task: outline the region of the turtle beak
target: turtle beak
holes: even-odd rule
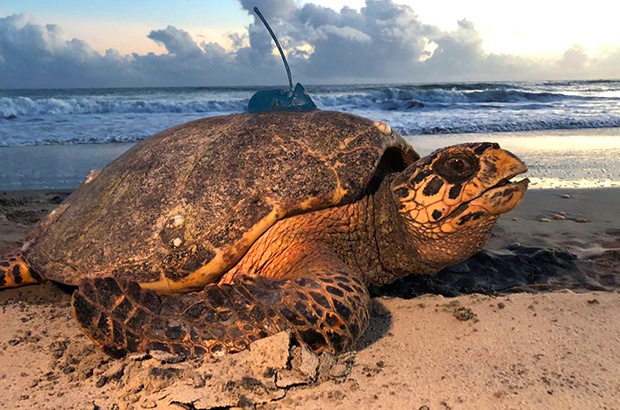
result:
[[[479,208],[492,215],[499,215],[510,211],[516,207],[523,198],[527,189],[530,180],[526,178],[516,182],[508,182],[507,180],[484,192],[480,197],[476,198],[470,202],[470,209]]]
[[[477,175],[475,184],[471,184],[464,189],[464,199],[471,197],[466,205],[467,213],[482,214],[497,216],[510,211],[522,200],[529,184],[529,179],[525,178],[515,182],[511,182],[512,178],[524,173],[528,170],[526,164],[509,151],[502,149],[497,144],[485,143],[486,148],[480,157],[480,170]],[[461,211],[466,207],[461,207]]]
[[[479,161],[479,170],[471,183],[466,184],[463,190],[463,201],[469,201],[485,195],[487,192],[496,188],[511,184],[510,180],[515,177],[526,172],[528,169],[525,163],[509,151],[500,148],[499,145],[492,143],[483,143],[479,145],[487,148],[480,154]],[[522,184],[527,189],[527,181]]]

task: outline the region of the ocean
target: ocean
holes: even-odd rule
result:
[[[565,81],[415,84],[304,86],[319,109],[344,111],[387,122],[407,138],[424,154],[426,150],[453,142],[453,135],[469,134],[468,139],[487,138],[488,133],[513,145],[522,136],[521,131],[537,131],[520,144],[530,154],[534,146],[549,147],[557,152],[557,146],[583,148],[583,133],[578,137],[569,130],[593,130],[594,134],[585,140],[592,149],[604,148],[602,155],[620,154],[620,130],[605,133],[603,140],[597,130],[620,128],[620,80]],[[81,145],[80,156],[85,152],[85,145],[135,142],[164,129],[195,119],[245,111],[250,97],[262,87],[198,87],[192,88],[51,89],[47,90],[0,90],[0,148],[14,148],[8,151],[13,157],[29,146],[63,146],[66,153],[62,162],[72,158],[70,146]],[[56,187],[75,186],[84,177],[82,168],[70,172],[81,174],[64,183],[37,182],[22,158],[14,158],[15,166],[25,167],[18,175],[20,183],[14,183],[17,177],[6,170],[0,172],[0,189],[15,187]],[[601,162],[590,179],[598,181],[620,181],[620,172]],[[112,158],[103,156],[97,161],[85,162],[84,167],[100,167]],[[564,155],[562,170],[570,170],[574,164]],[[38,151],[37,161],[45,161],[45,153],[59,150]],[[542,140],[550,135],[560,139],[551,144]],[[562,180],[560,171],[551,177]],[[535,164],[540,164],[541,158],[534,157]],[[552,160],[546,171],[555,167]],[[27,164],[29,154],[23,154]]]

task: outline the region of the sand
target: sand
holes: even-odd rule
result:
[[[253,345],[250,351],[218,358],[189,361],[159,353],[133,355],[117,361],[96,350],[75,324],[70,308],[68,290],[51,283],[0,292],[3,325],[0,331],[0,408],[13,409],[184,409],[222,409],[238,407],[268,409],[568,409],[620,409],[620,280],[620,188],[581,190],[531,190],[517,209],[501,218],[485,252],[423,284],[408,279],[390,288],[374,289],[371,327],[354,352],[337,357],[317,356],[291,343],[288,334],[280,334]],[[68,193],[61,191],[12,191],[0,194],[0,253],[10,250],[21,242],[28,226],[58,204]],[[461,296],[418,295],[427,291]]]

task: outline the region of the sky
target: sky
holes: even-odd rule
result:
[[[159,0],[81,0],[0,0],[0,88],[118,87],[133,86],[208,86],[281,84],[287,81],[276,50],[267,32],[251,11],[255,5],[260,8],[283,44],[295,79],[305,84],[338,83],[393,83],[424,82],[589,79],[620,78],[620,38],[613,1],[597,0],[569,4],[542,0],[524,0],[509,2],[492,2],[481,0],[178,0],[174,2]]]

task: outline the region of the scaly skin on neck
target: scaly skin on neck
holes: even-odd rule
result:
[[[386,178],[374,192],[370,193],[354,203],[296,216],[279,221],[255,243],[237,265],[223,276],[221,283],[230,283],[237,274],[258,275],[268,277],[291,277],[304,263],[304,259],[311,259],[318,253],[333,253],[353,270],[358,273],[366,285],[388,283],[412,273],[428,274],[438,270],[419,260],[418,253],[402,218],[399,214],[390,184],[390,180]]]

